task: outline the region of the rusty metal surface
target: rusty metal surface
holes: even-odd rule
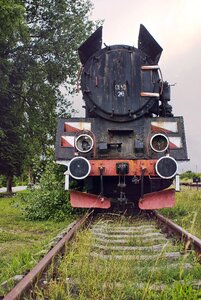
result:
[[[63,249],[66,243],[69,242],[75,233],[87,220],[91,214],[91,212],[86,214],[86,215],[76,222],[76,223],[59,242],[48,252],[46,256],[42,258],[34,268],[11,290],[4,298],[4,300],[9,300],[22,299],[23,294],[25,293],[38,278],[42,273],[50,264],[56,255],[60,253]]]
[[[91,168],[90,176],[98,176],[100,175],[100,171],[99,169],[101,166],[105,168],[104,171],[104,176],[118,176],[117,172],[116,171],[116,164],[122,161],[129,164],[129,170],[128,174],[125,174],[125,176],[131,176],[136,175],[141,176],[142,172],[142,168],[145,168],[145,176],[156,176],[155,168],[156,160],[119,160],[121,159],[115,160],[107,160],[101,159],[103,160],[90,160]]]
[[[159,209],[167,207],[173,207],[175,204],[175,190],[173,189],[166,189],[168,190],[164,190],[156,192],[149,193],[144,195],[143,198],[140,199],[139,204],[139,208],[143,210]]]
[[[187,246],[188,249],[190,247],[188,246],[193,246],[195,250],[199,255],[199,260],[201,260],[201,239],[200,239],[188,232],[184,229],[167,218],[156,212],[154,212],[154,214],[159,222],[161,222],[164,224],[171,230],[177,235],[182,239],[184,240]]]
[[[80,192],[81,191],[71,191],[70,193],[70,197],[71,205],[72,207],[91,208],[96,208],[109,209],[111,205],[110,201],[111,200],[103,196],[98,196],[93,194]]]

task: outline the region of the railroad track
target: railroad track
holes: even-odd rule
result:
[[[56,272],[54,267],[43,273],[51,263],[57,254],[64,252],[65,245],[75,234],[80,227],[87,223],[92,213],[88,214],[78,221],[62,240],[45,256],[39,264],[16,285],[4,299],[26,299],[24,295],[28,293],[28,299],[147,299],[187,299],[186,294],[191,293],[192,299],[198,299],[201,285],[201,266],[198,262],[201,251],[201,240],[193,236],[174,223],[155,212],[133,217],[113,213],[99,214],[92,219],[85,229],[76,234],[76,240],[66,249],[66,253],[56,265]],[[178,236],[182,241],[184,245],[177,241]],[[174,297],[178,292],[181,298]],[[35,281],[38,287],[34,290]],[[43,274],[42,279],[38,279]]]

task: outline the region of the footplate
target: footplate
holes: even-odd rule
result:
[[[166,189],[168,190],[164,190],[157,192],[150,193],[148,194],[144,194],[143,198],[140,199],[139,204],[139,208],[143,210],[149,210],[165,208],[172,207],[175,205],[175,189]]]
[[[72,207],[83,208],[99,208],[106,209],[110,208],[111,204],[109,199],[105,197],[101,197],[93,194],[85,193],[77,191],[70,191],[70,199],[71,205]]]

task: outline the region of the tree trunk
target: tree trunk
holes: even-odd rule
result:
[[[32,166],[29,166],[28,177],[28,184],[29,186],[33,186],[34,183],[33,172]]]
[[[7,193],[12,193],[12,186],[13,176],[12,175],[8,175],[7,178]]]

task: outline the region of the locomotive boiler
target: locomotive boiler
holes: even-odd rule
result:
[[[178,170],[177,162],[187,160],[187,153],[183,120],[182,116],[173,116],[170,100],[170,85],[163,78],[158,63],[163,49],[161,47],[143,25],[140,25],[138,41],[138,49],[132,46],[122,45],[106,46],[102,49],[102,27],[98,28],[78,49],[80,60],[82,64],[81,85],[86,112],[86,118],[59,118],[56,137],[56,157],[57,163],[66,165],[67,169],[65,173],[65,188],[69,190],[69,181],[73,181],[73,186],[70,190],[70,199],[72,207],[97,208],[108,208],[116,203],[132,203],[142,209],[156,209],[173,206],[175,201],[175,193],[174,188],[170,188]]]

